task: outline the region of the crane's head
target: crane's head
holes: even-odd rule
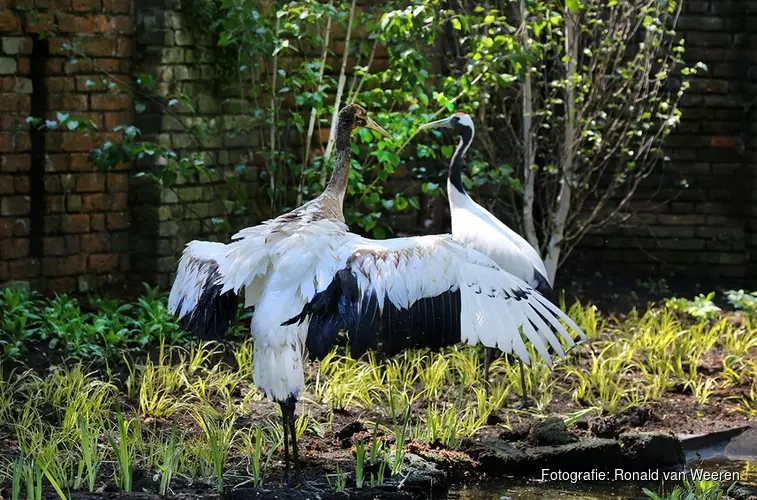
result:
[[[470,132],[471,137],[475,131],[473,121],[469,115],[459,111],[448,118],[427,123],[418,128],[418,131],[434,128],[451,128],[460,133],[466,131]]]
[[[387,138],[392,139],[392,136],[372,119],[367,115],[367,111],[359,105],[353,103],[345,106],[340,110],[338,117],[339,122],[342,124],[348,125],[351,131],[362,127],[376,131]]]

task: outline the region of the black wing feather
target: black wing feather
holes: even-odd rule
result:
[[[308,350],[312,358],[321,359],[334,347],[338,330],[348,330],[350,337],[350,351],[353,357],[359,357],[371,348],[388,355],[392,355],[409,348],[427,347],[437,349],[460,342],[460,291],[451,289],[437,296],[420,299],[407,308],[398,308],[385,298],[381,309],[375,291],[371,290],[360,300],[356,276],[347,268],[337,273],[327,288],[304,306],[300,314],[283,323],[287,325],[302,322],[306,317],[310,317],[307,340]]]
[[[193,311],[179,320],[179,324],[186,330],[199,338],[215,338],[223,336],[236,321],[238,312],[239,296],[232,291],[221,293],[223,285],[210,285],[203,293]],[[209,276],[208,283],[215,282],[218,276],[217,267]],[[181,303],[176,309],[181,311]]]

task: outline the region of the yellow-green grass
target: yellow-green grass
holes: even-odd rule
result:
[[[125,381],[76,363],[54,367],[48,375],[19,370],[0,380],[0,436],[12,442],[10,453],[19,459],[0,461],[0,480],[34,486],[40,481],[58,486],[63,494],[74,489],[92,489],[95,483],[113,482],[128,490],[131,486],[129,471],[138,468],[155,473],[162,491],[170,491],[173,478],[203,479],[222,491],[228,482],[264,484],[284,440],[276,406],[265,402],[251,383],[251,339],[239,344],[202,343],[186,348],[160,344],[155,358],[127,362]],[[574,349],[551,370],[538,361],[527,370],[526,385],[536,404],[529,414],[539,419],[557,411],[570,423],[588,414],[612,414],[665,399],[673,389],[689,394],[695,404],[704,409],[715,400],[753,419],[757,414],[757,350],[753,320],[746,316],[737,321],[720,317],[691,319],[665,307],[633,312],[623,318],[603,317],[592,305],[574,304],[568,312],[589,335],[591,343]],[[363,453],[373,450],[387,461],[386,474],[402,470],[402,449],[391,443],[440,442],[452,448],[487,425],[495,411],[503,428],[519,413],[509,408],[519,398],[521,382],[517,364],[502,356],[491,365],[491,384],[488,397],[482,379],[482,349],[460,345],[440,352],[413,350],[384,361],[373,353],[356,360],[336,350],[308,370],[306,389],[298,406],[297,434],[306,440],[332,435],[343,409],[359,416],[370,430],[375,427],[391,444],[376,448],[373,438],[365,440]],[[338,473],[330,478],[335,488],[342,488],[343,462]],[[222,351],[229,351],[230,366],[220,361]]]

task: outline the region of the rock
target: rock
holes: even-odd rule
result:
[[[506,429],[500,433],[499,438],[505,441],[518,441],[526,439],[529,435],[531,429],[531,425],[525,422],[520,422],[513,425],[510,429]]]
[[[402,483],[402,490],[422,492],[433,496],[446,494],[449,487],[448,477],[446,473],[438,469],[435,464],[420,457],[412,453],[405,453],[404,459],[405,464],[401,475],[397,477]]]
[[[679,439],[672,435],[654,432],[637,433],[629,432],[620,435],[619,439],[622,444],[627,463],[625,468],[641,470],[650,468],[681,465],[685,463],[685,456],[682,445]]]
[[[745,485],[738,483],[728,490],[728,498],[732,498],[734,500],[757,500],[757,486]]]
[[[603,470],[621,468],[624,463],[624,455],[622,447],[618,441],[606,439],[590,439],[565,445],[536,447],[526,451],[527,459],[522,465],[529,474],[541,475],[541,469],[546,469],[566,471],[589,471],[596,468]]]
[[[614,439],[618,438],[622,431],[620,424],[615,416],[605,416],[603,417],[599,417],[592,419],[589,425],[589,430],[594,437],[605,438]]]
[[[367,431],[361,421],[356,420],[341,428],[335,435],[336,439],[338,439],[341,443],[342,448],[349,448],[352,444],[352,437],[356,434]]]
[[[569,433],[564,422],[560,417],[555,416],[548,418],[541,422],[534,424],[531,428],[529,435],[531,443],[535,445],[561,445],[574,442],[575,438]]]
[[[754,460],[757,456],[757,427],[747,430],[732,438],[725,448],[726,455],[733,458],[738,458],[746,460]]]
[[[492,440],[478,444],[476,448],[470,452],[470,455],[479,462],[481,470],[486,474],[493,477],[497,477],[511,473],[511,471],[520,469],[522,464],[526,458],[526,454],[522,451],[510,443],[497,440]]]

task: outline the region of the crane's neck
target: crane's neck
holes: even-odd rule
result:
[[[465,156],[472,142],[473,134],[469,128],[466,127],[461,129],[461,140],[452,158],[448,175],[449,183],[457,190],[461,193],[466,193],[462,183],[462,168]]]
[[[330,179],[323,193],[327,197],[337,200],[341,209],[346,191],[350,169],[351,155],[351,127],[348,122],[340,118],[337,123],[337,128],[335,136],[335,161],[334,170]]]

